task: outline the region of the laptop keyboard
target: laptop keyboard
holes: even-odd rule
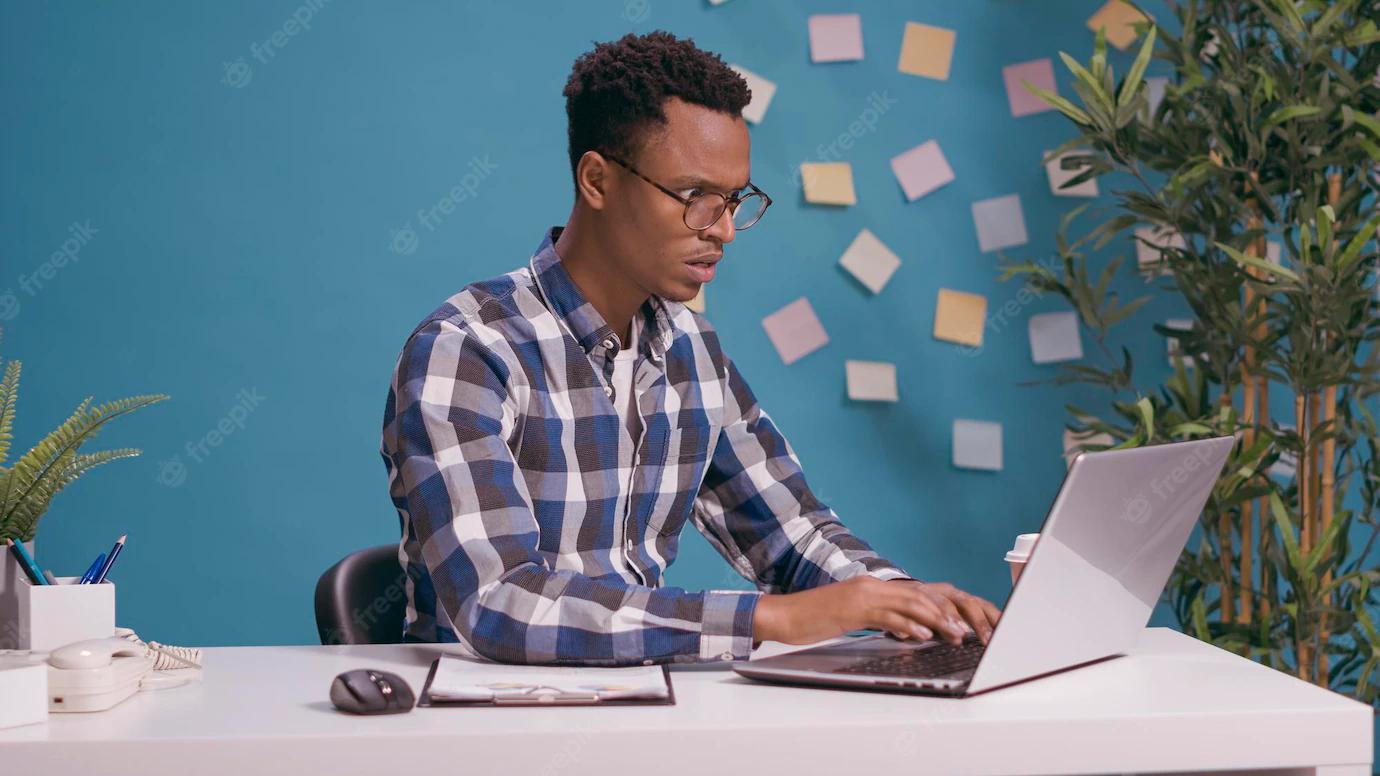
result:
[[[897,655],[860,662],[835,671],[842,674],[878,675],[935,678],[974,669],[977,665],[985,647],[975,634],[969,634],[960,645],[944,643],[938,646],[910,651]]]

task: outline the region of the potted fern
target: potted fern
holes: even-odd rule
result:
[[[1069,229],[1087,206],[1068,214],[1057,231],[1061,267],[1002,259],[1002,279],[1019,277],[1067,300],[1100,347],[1102,363],[1069,365],[1054,380],[1100,386],[1111,394],[1107,417],[1073,407],[1069,430],[1080,436],[1107,435],[1115,448],[1230,434],[1240,440],[1201,518],[1201,533],[1181,557],[1165,596],[1185,632],[1373,705],[1380,696],[1380,635],[1373,620],[1380,572],[1369,558],[1380,524],[1380,434],[1371,408],[1380,389],[1380,306],[1375,302],[1377,164],[1380,160],[1380,54],[1377,3],[1358,0],[1166,0],[1182,33],[1166,34],[1147,19],[1135,26],[1144,39],[1126,78],[1118,84],[1100,32],[1087,66],[1062,54],[1075,79],[1077,103],[1026,85],[1070,120],[1078,136],[1046,158],[1078,172],[1066,187],[1100,176],[1123,185],[1086,235],[1070,240]],[[1140,269],[1162,279],[1163,291],[1180,296],[1195,318],[1190,331],[1153,327],[1179,344],[1173,375],[1152,390],[1138,384],[1130,355],[1108,347],[1109,333],[1147,300],[1122,304],[1108,288],[1120,259],[1097,270],[1088,252],[1129,236],[1141,254]],[[1144,76],[1154,58],[1171,74],[1162,99],[1153,106]]]
[[[168,398],[160,394],[133,397],[93,406],[91,397],[83,401],[69,418],[11,465],[6,467],[16,409],[21,362],[0,360],[4,374],[0,381],[0,541],[33,542],[40,520],[56,495],[86,472],[109,461],[137,456],[141,451],[130,448],[120,448],[91,453],[79,452],[83,445],[90,442],[105,425],[112,420]],[[0,591],[11,589],[19,577],[18,569],[9,553],[0,551]],[[7,609],[0,603],[0,620]]]

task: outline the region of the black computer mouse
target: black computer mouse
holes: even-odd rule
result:
[[[333,681],[330,691],[330,699],[335,706],[344,712],[366,715],[403,713],[411,710],[415,702],[415,697],[409,685],[400,677],[392,673],[371,669],[357,669],[339,674]]]

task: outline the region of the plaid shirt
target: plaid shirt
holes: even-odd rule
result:
[[[662,584],[688,518],[732,567],[764,592],[795,592],[866,573],[885,580],[906,577],[849,532],[807,486],[798,459],[726,354],[709,322],[683,305],[654,296],[640,308],[643,332],[634,368],[635,402],[643,422],[641,439],[633,439],[615,410],[611,377],[620,339],[575,286],[553,247],[562,227],[549,230],[529,266],[465,288],[425,319],[410,335],[398,359],[385,408],[381,450],[402,529],[399,555],[408,576],[405,641],[460,642],[471,654],[507,662],[600,665],[747,659],[759,592],[729,591],[691,592]]]

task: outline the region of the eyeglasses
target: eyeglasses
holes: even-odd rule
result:
[[[704,231],[713,226],[726,210],[731,210],[734,230],[745,230],[754,225],[763,215],[771,203],[771,199],[749,181],[746,187],[752,191],[744,194],[740,191],[728,196],[715,192],[705,192],[686,198],[652,180],[638,171],[629,164],[609,154],[600,152],[604,156],[684,205],[683,221],[687,227],[695,231]]]

